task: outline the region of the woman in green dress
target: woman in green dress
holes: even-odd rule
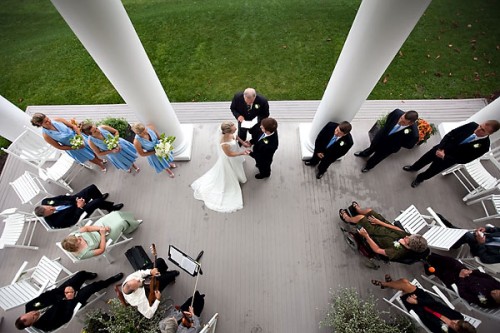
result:
[[[129,234],[136,230],[138,226],[142,223],[142,220],[136,220],[130,212],[124,212],[114,211],[97,220],[92,226],[85,226],[67,236],[61,243],[62,247],[67,251],[72,253],[79,260],[85,259],[100,255],[105,251],[106,243],[111,238],[114,244],[121,234]]]

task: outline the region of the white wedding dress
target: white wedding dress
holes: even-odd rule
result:
[[[240,148],[236,140],[231,140],[233,141],[221,143],[217,150],[218,154],[218,160],[212,168],[202,176],[193,182],[191,186],[194,191],[194,199],[203,200],[207,208],[219,212],[229,213],[243,208],[243,203],[242,192],[240,187],[240,183],[245,183],[247,179],[243,168],[244,156],[238,156],[230,157],[226,155],[222,149],[222,145],[229,145],[231,151],[239,151]]]

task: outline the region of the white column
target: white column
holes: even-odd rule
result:
[[[354,117],[415,26],[432,0],[368,0],[362,1],[338,60],[314,118],[312,124],[301,124],[300,132],[303,158],[311,154],[316,136],[325,124],[330,121],[351,121]]]
[[[492,102],[479,111],[475,114],[466,120],[466,123],[471,121],[475,122],[479,124],[483,123],[488,120],[495,120],[500,121],[500,98],[498,98]],[[496,140],[500,138],[500,131],[498,131],[490,137],[491,141]]]
[[[14,141],[25,129],[24,126],[32,127],[30,120],[31,118],[23,111],[2,96],[0,96],[0,112],[2,119],[0,122],[0,135],[10,141]]]
[[[174,154],[177,160],[189,160],[191,154],[192,132],[192,125],[181,125],[158,78],[131,22],[120,0],[50,0],[64,19],[124,100],[142,122],[155,124],[159,131],[176,137]]]

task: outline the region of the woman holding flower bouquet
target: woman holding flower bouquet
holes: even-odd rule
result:
[[[137,123],[132,126],[132,131],[136,134],[134,140],[134,146],[140,156],[147,157],[149,165],[154,168],[157,173],[161,173],[164,169],[172,179],[175,176],[171,169],[176,167],[175,163],[173,163],[174,159],[172,152],[172,145],[167,142],[160,142],[168,140],[168,138],[161,138],[161,137],[152,125],[145,126],[141,123]],[[161,150],[165,146],[166,150]]]
[[[247,179],[243,168],[244,156],[249,154],[250,150],[240,150],[238,143],[243,144],[243,140],[234,135],[237,129],[233,122],[226,121],[221,124],[220,130],[222,135],[218,144],[218,159],[214,166],[206,173],[191,184],[194,194],[195,199],[204,201],[207,208],[220,212],[233,212],[243,208],[243,201],[240,183],[245,183]]]
[[[129,142],[119,137],[119,132],[110,126],[104,125],[97,127],[91,123],[81,123],[80,126],[82,132],[88,135],[88,143],[97,156],[107,156],[112,164],[118,169],[124,170],[130,173],[132,168],[137,172],[141,171],[134,163],[137,158],[137,152],[134,146]]]
[[[43,113],[35,113],[32,117],[31,122],[34,127],[42,127],[42,132],[44,140],[57,149],[64,151],[76,161],[82,164],[89,161],[99,166],[103,171],[107,169],[103,165],[107,162],[96,156],[88,144],[85,136],[81,135],[80,130],[77,125],[62,118],[56,118],[52,120]]]

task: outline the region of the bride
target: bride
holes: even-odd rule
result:
[[[212,168],[202,176],[193,182],[191,186],[194,191],[194,199],[203,200],[207,208],[216,211],[229,213],[243,208],[243,202],[241,189],[239,183],[245,183],[247,180],[243,167],[244,158],[243,155],[248,155],[250,150],[241,150],[237,142],[244,143],[240,138],[234,135],[237,129],[235,125],[229,121],[224,121],[221,125],[221,129],[222,135],[218,149],[218,160]]]

